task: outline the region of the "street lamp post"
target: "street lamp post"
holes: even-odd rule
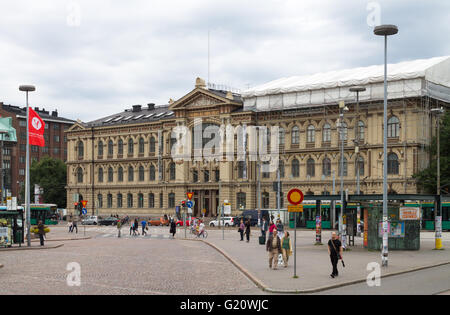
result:
[[[356,127],[355,126],[356,134],[356,139],[354,140],[355,146],[356,160],[356,164],[357,186],[357,195],[360,195],[360,171],[359,150],[360,140],[359,125],[359,93],[362,92],[367,91],[365,87],[356,86],[358,87],[353,87],[348,90],[351,92],[356,92],[357,107],[356,112],[357,112]],[[357,211],[357,233],[359,237],[361,234],[360,220],[361,212],[359,203],[358,202]]]
[[[27,139],[26,148],[26,170],[25,177],[26,175],[25,186],[25,208],[26,212],[27,230],[27,246],[30,247],[31,245],[31,237],[30,232],[31,228],[30,219],[30,167],[29,163],[30,163],[29,140],[29,114],[28,93],[36,90],[33,85],[21,85],[18,90],[26,92],[26,104],[27,122],[26,135]]]
[[[431,113],[437,116],[436,122],[437,126],[437,193],[439,202],[436,207],[435,224],[435,249],[442,249],[442,213],[441,209],[442,202],[440,198],[441,193],[440,180],[440,115],[444,113],[444,109],[442,108],[437,108],[431,109]]]
[[[388,265],[388,218],[387,195],[387,36],[394,35],[398,33],[398,28],[394,25],[381,25],[375,27],[374,34],[378,36],[384,36],[384,108],[383,112],[384,116],[383,123],[384,128],[383,131],[383,232],[382,255],[382,266],[387,267]]]
[[[344,138],[345,138],[343,134],[344,130],[344,112],[349,111],[348,107],[346,107],[344,102],[342,100],[339,104],[340,114],[339,126],[340,132],[340,136],[339,136],[341,143],[341,153],[340,166],[341,164],[340,173],[340,182],[341,204],[340,208],[339,227],[339,233],[341,236],[345,235],[345,232],[343,226],[343,214],[344,200],[343,181],[344,159]],[[344,237],[342,237],[343,244],[344,249],[346,246],[345,241],[346,241]]]

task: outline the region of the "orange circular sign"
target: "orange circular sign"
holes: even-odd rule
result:
[[[293,205],[298,205],[302,203],[304,199],[304,195],[302,191],[296,188],[292,189],[288,192],[287,197],[288,201]]]

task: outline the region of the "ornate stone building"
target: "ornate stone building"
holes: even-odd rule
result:
[[[186,192],[193,191],[195,204],[194,215],[200,215],[201,209],[206,209],[206,216],[216,216],[219,200],[229,200],[234,214],[239,208],[258,209],[258,182],[260,182],[261,208],[277,209],[277,194],[273,188],[277,178],[277,172],[258,172],[260,163],[250,160],[248,154],[245,161],[230,160],[212,161],[190,159],[178,162],[172,158],[171,151],[177,140],[171,136],[175,127],[182,126],[190,130],[202,123],[203,135],[200,140],[192,138],[192,144],[199,140],[203,146],[213,137],[205,131],[208,126],[228,125],[279,127],[279,167],[282,190],[281,207],[285,206],[286,193],[290,188],[299,187],[308,194],[332,194],[334,177],[336,181],[335,194],[339,194],[340,166],[340,144],[344,143],[344,189],[356,193],[356,170],[359,165],[361,193],[382,193],[383,133],[382,66],[378,67],[373,74],[374,68],[355,69],[355,79],[345,71],[346,82],[336,74],[323,74],[319,81],[315,75],[313,85],[301,78],[301,83],[292,84],[296,78],[281,80],[248,90],[241,95],[206,87],[203,80],[197,79],[195,88],[183,97],[166,105],[155,107],[154,103],[145,107],[137,105],[120,113],[87,123],[78,122],[66,132],[68,144],[68,176],[67,191],[68,205],[73,203],[73,195],[79,193],[88,203],[88,210],[100,214],[154,215],[165,213],[175,213],[175,209],[186,197]],[[396,68],[405,69],[405,63],[390,67],[392,75],[389,79],[388,148],[388,182],[390,193],[418,193],[413,174],[428,164],[429,158],[425,148],[430,142],[434,127],[430,109],[439,106],[448,106],[450,86],[437,81],[426,71],[433,68],[436,74],[442,66],[448,72],[450,64],[449,58],[434,58],[419,64],[412,62],[406,68],[416,70],[415,75]],[[361,93],[358,107],[355,95],[347,90],[356,84],[366,86],[366,91]],[[339,104],[343,100],[348,109],[344,114],[343,124],[339,124]],[[233,145],[238,154],[237,134]],[[359,151],[355,150],[355,140],[359,141]]]

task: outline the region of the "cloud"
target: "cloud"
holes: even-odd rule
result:
[[[0,77],[0,101],[23,106],[26,97],[17,89],[20,84],[35,84],[37,89],[30,97],[32,105],[57,110],[62,117],[89,121],[118,112],[135,104],[157,103],[166,104],[169,98],[177,99],[190,91],[197,76],[208,78],[208,30],[210,34],[210,78],[212,82],[229,85],[242,89],[286,76],[307,74],[345,68],[383,63],[383,41],[372,34],[372,29],[367,23],[368,3],[373,2],[380,5],[381,22],[399,25],[400,33],[389,40],[389,62],[449,55],[450,44],[443,36],[450,33],[449,19],[450,5],[443,1],[369,1],[353,0],[336,2],[332,0],[314,1],[281,0],[215,1],[200,0],[184,1],[116,1],[98,0],[34,1],[20,0],[0,3],[0,10],[3,14],[0,23],[0,58],[2,73]]]

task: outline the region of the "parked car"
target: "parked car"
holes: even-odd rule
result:
[[[258,210],[244,210],[242,214],[238,216],[233,218],[233,220],[234,226],[238,226],[240,225],[240,221],[243,217],[244,220],[244,224],[249,218],[251,226],[257,226],[258,224]],[[261,217],[265,217],[268,221],[269,217],[269,212],[266,210],[261,210]]]
[[[170,222],[167,217],[162,217],[160,218],[161,224],[161,225],[165,226],[169,226],[170,224]]]
[[[153,226],[158,226],[162,225],[162,223],[161,218],[150,218],[148,221],[148,225]]]
[[[104,219],[98,219],[98,225],[117,225],[117,223],[119,220],[118,218],[112,217],[108,217]]]
[[[220,227],[221,226],[225,225],[226,227],[235,225],[234,224],[234,218],[232,217],[224,217],[222,220],[222,218],[218,218],[218,219],[210,221],[209,226],[213,227],[218,226],[219,226],[219,219],[220,219],[221,224]]]
[[[176,224],[179,228],[179,226],[184,226],[183,223],[183,221],[182,220],[178,220],[176,223]],[[190,221],[188,220],[186,220],[186,226],[189,227],[190,225]]]
[[[80,222],[82,223],[80,224],[85,225],[97,225],[98,223],[98,217],[96,216],[88,216]]]

